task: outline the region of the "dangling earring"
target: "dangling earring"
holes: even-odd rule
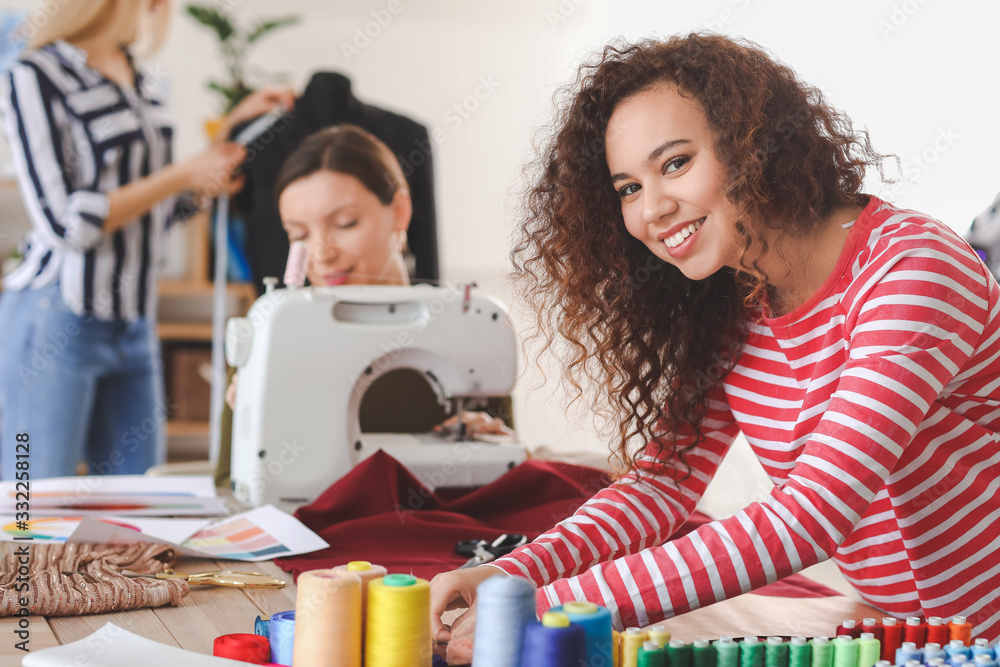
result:
[[[401,254],[406,255],[409,249],[408,246],[407,232],[405,230],[399,232],[397,238],[397,242],[398,250]]]

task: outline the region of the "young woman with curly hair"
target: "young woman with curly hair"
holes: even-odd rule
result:
[[[541,158],[514,254],[517,275],[535,307],[549,348],[565,350],[567,376],[580,394],[591,384],[617,415],[620,436],[616,451],[629,471],[547,534],[490,565],[438,575],[432,586],[433,623],[440,640],[469,632],[475,615],[467,612],[448,630],[439,621],[444,609],[473,604],[477,583],[499,573],[524,577],[539,585],[538,611],[578,598],[608,606],[618,627],[641,626],[752,590],[831,557],[867,602],[894,616],[969,616],[978,637],[1000,634],[1000,535],[998,482],[1000,408],[998,285],[972,250],[950,228],[917,212],[902,210],[861,191],[866,170],[881,170],[881,159],[861,132],[789,69],[752,44],[709,34],[606,47],[598,62],[582,67]],[[689,516],[738,432],[742,432],[775,485],[767,498],[678,539],[668,539]]]

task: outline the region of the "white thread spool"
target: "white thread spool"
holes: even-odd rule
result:
[[[514,576],[495,576],[485,580],[477,587],[476,596],[477,612],[472,665],[478,667],[519,667],[521,662],[524,633],[528,624],[536,620],[535,607],[535,587],[529,580]]]

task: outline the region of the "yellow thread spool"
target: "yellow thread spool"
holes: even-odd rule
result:
[[[671,633],[667,630],[665,626],[657,625],[652,627],[647,631],[649,640],[657,642],[661,648],[666,648],[670,642],[671,638]]]
[[[648,638],[647,633],[636,627],[632,627],[625,630],[620,636],[621,657],[619,663],[623,667],[637,667],[638,653],[639,649]]]
[[[293,667],[336,664],[345,667],[361,667],[361,580],[351,573],[329,570],[314,570],[304,572],[298,577],[297,588],[293,658]]]
[[[336,566],[334,570],[340,572],[348,572],[359,577],[361,581],[361,609],[362,627],[361,631],[362,643],[362,652],[363,650],[363,642],[366,632],[368,587],[371,581],[385,577],[387,573],[386,567],[375,565],[367,561],[352,561],[344,565]]]
[[[426,580],[403,574],[391,574],[370,583],[368,590],[368,612],[365,645],[365,667],[430,667],[432,660],[430,626],[430,587]]]
[[[616,631],[612,629],[612,667],[620,667],[620,634]]]

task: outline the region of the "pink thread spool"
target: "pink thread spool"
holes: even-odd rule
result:
[[[302,241],[296,241],[291,244],[285,270],[284,279],[285,286],[289,288],[296,288],[304,286],[306,278],[309,256],[309,250],[307,244]]]

